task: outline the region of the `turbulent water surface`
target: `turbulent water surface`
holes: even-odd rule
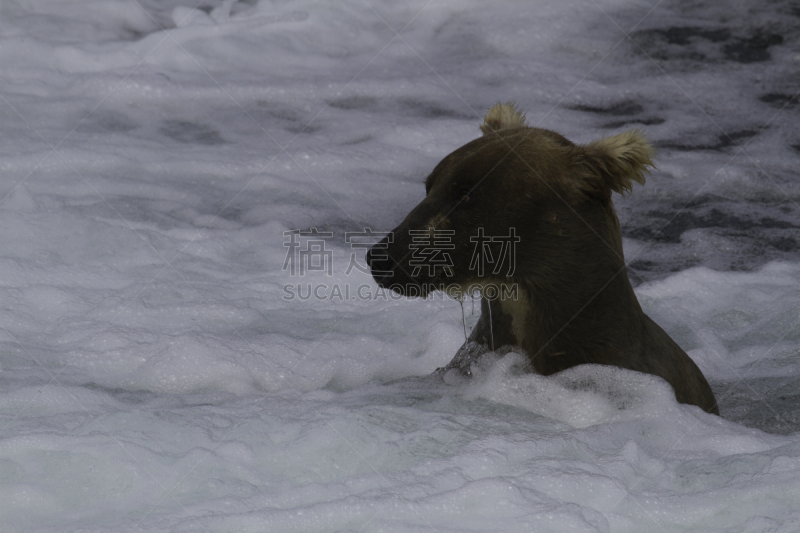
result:
[[[560,2],[378,1],[24,0],[0,5],[0,519],[3,531],[302,532],[362,531],[793,532],[800,529],[800,121],[800,10],[794,1],[724,2],[565,0]],[[676,402],[669,386],[654,377],[604,367],[582,367],[548,378],[518,373],[518,353],[483,358],[469,381],[444,383],[426,376],[449,360],[464,340],[461,305],[446,298],[401,300],[381,292],[363,268],[363,250],[349,233],[391,230],[424,195],[424,177],[444,155],[479,135],[478,125],[487,107],[511,99],[521,104],[531,125],[554,129],[577,143],[640,127],[659,149],[656,171],[626,199],[615,195],[631,277],[643,307],[700,365],[719,399],[722,419]],[[292,229],[301,247],[318,238],[325,242],[324,269],[290,275]],[[464,305],[467,329],[477,321],[469,300]]]

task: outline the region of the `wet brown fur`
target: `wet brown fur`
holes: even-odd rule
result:
[[[695,362],[655,323],[642,310],[627,277],[617,216],[611,200],[611,192],[631,191],[633,181],[644,184],[644,174],[651,165],[652,149],[640,132],[632,131],[579,146],[552,131],[524,126],[524,117],[514,108],[505,115],[522,117],[504,128],[502,119],[485,121],[484,136],[466,144],[443,159],[426,180],[427,196],[394,231],[394,243],[383,242],[385,259],[367,254],[373,270],[392,270],[393,276],[375,276],[378,283],[402,293],[410,286],[443,289],[454,284],[463,288],[473,283],[516,283],[520,292],[518,302],[482,299],[482,316],[464,345],[445,369],[467,371],[476,354],[503,347],[519,348],[528,354],[532,370],[545,376],[585,363],[612,365],[660,376],[673,386],[678,402],[696,405],[711,413],[719,414],[713,392]],[[408,229],[425,229],[433,220],[456,231],[451,240],[452,277],[438,270],[432,277],[424,270],[412,279],[411,272]],[[509,278],[501,274],[478,279],[469,267],[475,244],[468,239],[482,226],[486,235],[508,235],[512,226],[521,239],[516,248],[515,270]]]

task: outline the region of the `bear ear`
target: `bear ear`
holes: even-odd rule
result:
[[[504,129],[519,128],[527,127],[525,113],[522,113],[512,101],[505,103],[497,103],[488,111],[484,118],[484,123],[480,125],[480,129],[484,135]]]
[[[617,135],[600,139],[581,147],[582,151],[582,167],[587,171],[588,175],[584,176],[584,191],[593,194],[602,193],[603,198],[610,199],[610,190],[621,194],[632,191],[632,182],[645,183],[644,172],[650,173],[648,167],[656,168],[651,158],[654,154],[654,149],[640,130],[631,130]]]

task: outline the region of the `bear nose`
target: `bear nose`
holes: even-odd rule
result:
[[[393,270],[394,265],[392,260],[388,257],[386,248],[379,243],[367,250],[365,260],[372,272],[373,277],[379,285],[387,280],[392,275],[387,273]]]
[[[376,247],[372,247],[367,250],[366,257],[366,262],[371,270],[388,270],[387,260],[385,262],[386,256],[385,248],[381,253],[375,253]]]
[[[373,266],[374,256],[372,247],[371,247],[367,250],[366,255],[366,262],[372,270]]]
[[[375,248],[371,247],[367,252],[367,264],[372,271],[379,270],[385,270],[380,267],[384,266],[380,264],[380,258],[375,256]]]

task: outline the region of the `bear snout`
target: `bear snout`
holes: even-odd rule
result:
[[[391,284],[394,279],[394,272],[397,266],[396,261],[388,254],[388,242],[381,241],[369,248],[366,254],[366,262],[370,269],[374,279],[380,287],[386,288]]]
[[[379,260],[376,256],[376,247],[374,246],[367,250],[365,258],[366,262],[370,269],[374,279],[380,286],[382,280],[385,276],[382,274],[378,274],[377,271],[387,270],[387,265],[385,260]],[[380,253],[385,253],[381,251]]]
[[[411,254],[404,242],[398,243],[386,238],[368,249],[365,259],[378,286],[385,289],[389,289],[403,296],[420,296],[424,292],[418,280],[410,275],[410,268],[407,264],[407,259]]]

